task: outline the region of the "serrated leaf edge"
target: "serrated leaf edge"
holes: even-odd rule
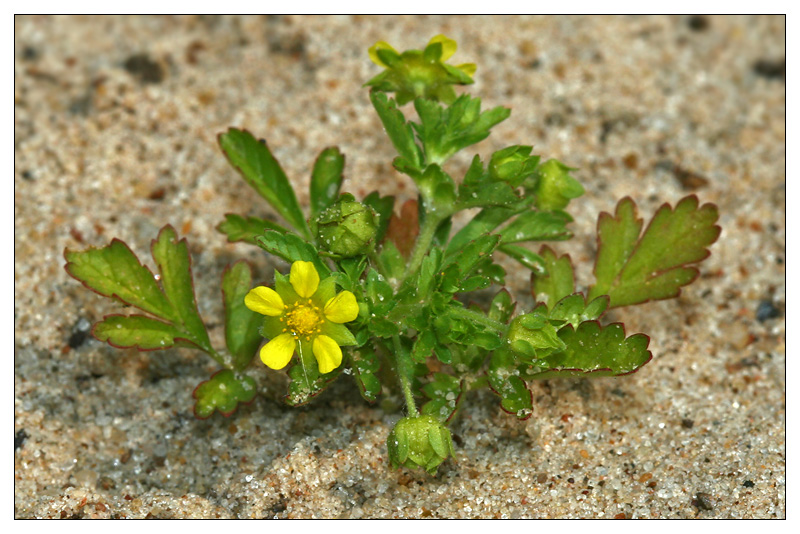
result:
[[[208,416],[204,417],[199,416],[196,411],[197,404],[195,401],[193,408],[193,413],[198,420],[205,420],[211,417],[215,412],[219,412],[223,417],[228,418],[239,408],[239,405],[249,405],[253,403],[257,396],[257,391],[251,400],[247,401],[243,401],[237,400],[237,403],[233,410],[225,412],[216,407]],[[192,393],[192,398],[197,399],[197,390],[204,384],[211,381],[218,374],[229,369],[220,369],[213,374],[209,379],[201,382],[195,387]]]
[[[656,299],[649,299],[630,305],[638,305],[657,300],[665,300],[679,297],[684,287],[691,285],[700,275],[699,268],[693,267],[711,256],[710,246],[720,238],[722,227],[715,223],[712,227],[716,229],[716,235],[705,248],[705,255],[694,262],[679,265],[667,270],[653,271],[658,274],[681,268],[694,271],[692,278],[686,283],[678,287],[674,294]],[[708,206],[714,209],[717,213],[717,218],[715,222],[719,220],[718,207],[715,203],[710,202],[700,205],[698,196],[694,193],[680,199],[673,208],[669,202],[665,202],[656,210],[646,226],[638,235],[636,244],[630,254],[628,260],[635,254],[640,245],[642,236],[646,234],[658,214],[664,210],[668,210],[674,213],[682,202],[694,202],[696,212]],[[603,211],[598,217],[596,232],[596,244],[598,252],[603,243],[600,233],[600,223],[609,218],[617,220],[616,215],[622,202],[629,201],[633,206],[633,213],[634,219],[643,222],[643,218],[639,217],[639,207],[629,195],[619,200],[613,214]],[[626,261],[614,280],[621,274],[628,262]],[[596,276],[596,260],[592,272]],[[609,309],[616,307],[609,303]]]
[[[621,327],[623,336],[623,342],[636,336],[641,336],[647,339],[647,343],[645,349],[649,347],[651,339],[647,334],[638,333],[627,336],[624,324],[619,322],[607,324],[604,328],[598,320],[583,321],[581,325],[588,323],[597,323],[600,333],[610,327],[617,325]],[[599,372],[607,372],[613,370],[607,367],[589,371],[585,371],[579,368],[548,369],[542,372],[552,373],[569,372],[580,372],[584,375],[588,375]],[[636,368],[629,372],[610,375],[614,377],[631,375],[636,372],[650,362],[653,359],[652,350],[646,350],[648,356],[647,360]],[[577,330],[569,323],[562,327],[559,332],[569,327],[573,332]]]

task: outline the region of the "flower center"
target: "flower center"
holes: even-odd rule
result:
[[[323,319],[319,308],[314,306],[309,299],[307,304],[299,303],[286,314],[286,324],[289,330],[297,336],[309,336],[320,332]]]

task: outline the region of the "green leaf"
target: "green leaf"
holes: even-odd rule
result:
[[[488,314],[489,318],[506,324],[513,314],[516,306],[509,292],[504,288],[497,293],[490,304]]]
[[[411,353],[413,360],[423,364],[432,353],[437,344],[435,335],[431,330],[427,329],[420,332],[415,340]]]
[[[569,175],[569,171],[575,170],[554,159],[550,159],[538,167],[535,174],[535,186],[532,190],[536,196],[536,206],[542,210],[560,210],[565,208],[571,200],[584,194],[584,188],[579,182]]]
[[[345,163],[345,158],[337,147],[329,147],[322,151],[316,160],[313,169],[310,184],[311,219],[315,217],[336,201],[343,179],[343,171]]]
[[[509,349],[514,352],[521,361],[528,362],[533,362],[553,353],[561,351],[565,348],[563,341],[558,336],[557,329],[539,309],[534,309],[531,313],[519,316],[512,321],[508,333]]]
[[[431,163],[442,164],[457,152],[488,137],[492,127],[506,119],[510,114],[510,109],[499,107],[481,113],[481,100],[465,94],[460,96],[449,106],[444,108],[434,101],[421,98],[414,99],[415,108],[421,120],[420,124],[411,123],[424,147],[426,160]]]
[[[406,261],[393,242],[387,240],[382,247],[378,257],[384,272],[389,279],[401,280],[405,271],[406,265]]]
[[[565,297],[557,302],[549,314],[550,320],[562,321],[570,324],[576,329],[580,323],[600,318],[607,308],[608,304],[608,296],[603,296],[599,297],[587,304],[584,295],[580,293],[576,293]]]
[[[344,351],[350,359],[353,375],[362,397],[369,402],[375,402],[381,391],[381,384],[377,374],[380,369],[380,362],[378,357],[373,348],[369,345],[365,345],[359,348],[349,348]]]
[[[341,374],[343,366],[340,366],[329,373],[320,375],[315,358],[310,354],[301,354],[298,363],[292,366],[288,373],[291,380],[288,393],[284,399],[287,404],[291,406],[302,406],[321,393]]]
[[[224,416],[228,418],[237,408],[239,403],[249,403],[254,399],[257,391],[255,381],[252,377],[235,373],[230,370],[221,370],[213,375],[210,380],[200,383],[193,392],[193,396],[196,400],[194,410],[196,417],[203,419],[210,417],[216,409]]]
[[[84,286],[104,296],[116,299],[124,304],[130,305],[157,316],[169,320],[178,319],[176,312],[160,288],[152,272],[140,263],[136,256],[124,242],[114,239],[109,245],[100,249],[94,248],[83,251],[65,251],[66,264],[65,269],[73,277],[82,282]]]
[[[573,269],[569,255],[559,256],[549,247],[545,246],[540,249],[539,257],[543,260],[546,274],[532,273],[532,293],[535,301],[545,303],[551,310],[561,299],[575,292]]]
[[[382,243],[386,234],[393,212],[395,197],[391,196],[381,197],[378,192],[372,192],[361,201],[372,208],[379,216],[378,231],[376,235],[375,242],[378,244]]]
[[[306,261],[313,262],[321,278],[325,278],[330,274],[330,270],[321,259],[317,250],[314,246],[308,243],[298,236],[293,234],[282,234],[272,231],[267,231],[261,236],[256,237],[256,244],[260,247],[268,252],[281,258],[290,264],[296,261]]]
[[[245,217],[235,214],[225,214],[225,221],[221,222],[217,227],[218,231],[227,235],[228,242],[234,242],[243,241],[255,245],[255,238],[261,235],[267,230],[273,230],[282,233],[288,233],[287,229],[271,221],[254,217]]]
[[[292,226],[310,239],[310,232],[292,187],[284,172],[264,141],[260,141],[247,131],[230,128],[227,132],[220,134],[218,138],[220,146],[230,162],[240,173],[247,182],[252,187]]]
[[[190,341],[185,338],[186,334],[171,324],[155,319],[141,315],[109,315],[95,325],[92,332],[97,339],[117,348],[135,348],[142,351],[169,349],[175,346],[191,346]]]
[[[572,233],[566,228],[566,224],[573,220],[568,214],[559,211],[551,212],[544,212],[531,210],[519,215],[507,226],[500,231],[502,243],[507,244],[528,241],[546,241],[565,240],[572,237]]]
[[[366,295],[371,304],[371,313],[379,315],[385,315],[390,309],[394,307],[395,303],[393,299],[393,292],[391,286],[383,280],[383,277],[375,270],[370,268],[367,274],[365,287],[366,291]]]
[[[532,395],[526,384],[516,373],[514,357],[510,352],[504,349],[494,351],[492,355],[487,373],[491,389],[501,397],[501,408],[508,413],[513,414],[521,420],[527,420],[533,413],[532,400]]]
[[[589,291],[589,299],[605,294],[610,296],[610,308],[675,297],[680,293],[681,288],[698,278],[699,270],[690,265],[703,261],[710,253],[707,248],[718,238],[721,230],[715,223],[718,218],[717,207],[709,203],[700,207],[696,196],[692,195],[681,200],[673,210],[669,204],[662,205],[656,213],[647,228],[641,236],[642,219],[638,218],[635,202],[628,197],[621,200],[617,206],[615,216],[602,212],[598,222],[598,254],[595,266],[596,283]]]
[[[501,245],[498,250],[521,263],[524,266],[533,271],[534,274],[538,275],[542,275],[546,273],[544,266],[545,261],[541,256],[524,247],[515,245]]]
[[[371,333],[377,337],[388,338],[400,333],[400,325],[384,317],[376,316],[369,318],[368,327]]]
[[[87,287],[103,295],[136,307],[157,317],[158,319],[137,315],[127,318],[123,316],[110,316],[95,326],[96,337],[115,346],[126,347],[136,347],[142,350],[153,350],[177,346],[187,346],[205,351],[221,364],[226,365],[210,344],[207,332],[198,312],[192,282],[190,258],[185,240],[178,241],[174,230],[169,226],[165,226],[151,245],[153,257],[159,267],[160,274],[155,277],[147,267],[142,265],[130,249],[121,241],[115,239],[106,247],[79,252],[65,251],[67,263],[65,267],[68,273],[80,281]],[[157,280],[161,281],[163,288],[159,287]]]
[[[244,303],[244,298],[252,286],[252,275],[250,267],[245,261],[238,261],[224,271],[222,281],[223,300],[225,309],[225,330],[227,347],[234,360],[233,364],[235,370],[242,370],[249,364],[258,349],[262,339],[259,330],[263,317],[247,308]]]
[[[441,270],[444,270],[453,265],[458,268],[459,278],[458,283],[469,277],[484,260],[490,259],[491,255],[499,243],[500,237],[496,235],[483,235],[465,246],[457,253],[443,263]]]
[[[341,287],[346,290],[356,293],[361,290],[356,287],[360,285],[359,279],[367,266],[367,260],[364,256],[351,258],[341,259],[337,262],[339,271],[331,274],[336,277],[336,283]]]
[[[576,330],[570,324],[559,331],[559,336],[567,347],[564,351],[547,356],[535,364],[547,370],[530,374],[527,378],[542,379],[567,376],[617,376],[633,373],[651,360],[652,354],[647,348],[649,344],[649,337],[643,334],[636,334],[626,338],[623,324],[615,323],[602,328],[598,321],[588,321],[580,324]]]
[[[533,147],[515,145],[495,152],[491,157],[489,167],[489,174],[493,180],[508,182],[513,187],[519,187],[525,179],[533,175],[536,171],[540,159],[539,156],[530,156]]]
[[[468,243],[483,235],[488,234],[515,215],[527,208],[524,204],[522,207],[488,207],[483,209],[459,231],[454,235],[448,244],[446,251],[446,255],[448,256],[459,250]]]
[[[423,165],[422,152],[416,142],[411,125],[407,123],[403,114],[397,107],[397,103],[394,99],[390,99],[385,93],[373,90],[370,94],[370,99],[377,112],[387,134],[401,158],[408,164],[417,169],[421,169]]]
[[[423,394],[430,400],[423,405],[420,410],[423,415],[430,415],[436,417],[441,423],[446,423],[452,419],[458,409],[463,393],[463,381],[449,375],[442,373],[435,373],[431,382],[422,387]]]
[[[159,233],[157,239],[152,242],[152,255],[161,274],[161,284],[164,292],[185,332],[191,334],[190,340],[209,353],[213,350],[204,324],[199,314],[195,297],[191,269],[191,260],[185,238],[178,241],[174,229],[170,226],[165,226]]]

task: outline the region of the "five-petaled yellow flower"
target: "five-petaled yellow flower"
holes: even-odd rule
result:
[[[356,344],[356,340],[344,323],[352,321],[358,316],[359,308],[353,293],[345,290],[336,295],[334,277],[328,277],[321,281],[318,273],[312,262],[297,261],[292,264],[289,277],[276,273],[275,290],[264,286],[255,287],[245,297],[245,305],[251,310],[266,316],[261,333],[270,340],[260,351],[261,360],[271,369],[281,369],[288,364],[297,348],[303,365],[312,364],[311,355],[316,358],[320,374],[328,373],[340,366],[342,359],[341,346]]]

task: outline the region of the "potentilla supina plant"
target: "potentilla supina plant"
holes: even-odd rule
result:
[[[312,353],[316,360],[320,373],[326,374],[339,367],[342,361],[342,346],[355,345],[356,341],[349,329],[343,324],[357,319],[359,309],[354,294],[345,290],[335,295],[334,277],[328,277],[321,281],[318,273],[312,262],[297,261],[292,264],[288,278],[276,272],[275,290],[264,286],[255,287],[246,295],[244,301],[247,308],[265,316],[261,332],[263,336],[271,340],[260,349],[260,357],[264,364],[273,369],[284,369],[297,349],[303,366],[309,366]]]
[[[396,153],[391,167],[413,181],[418,191],[400,207],[391,191],[374,191],[359,199],[343,190],[345,157],[336,146],[323,149],[313,164],[305,208],[266,141],[243,129],[231,128],[218,136],[219,145],[229,162],[269,205],[273,213],[254,216],[227,214],[217,228],[229,241],[253,244],[290,267],[288,276],[276,271],[274,287],[254,286],[252,265],[240,260],[224,271],[222,278],[226,351],[214,348],[195,299],[189,248],[170,225],[163,228],[150,248],[157,271],[152,271],[119,239],[102,248],[65,252],[67,272],[93,291],[125,304],[125,314],[110,314],[93,326],[93,336],[113,346],[151,351],[177,347],[203,350],[222,367],[194,390],[196,416],[228,415],[256,398],[255,354],[271,369],[288,369],[286,404],[306,405],[344,374],[354,381],[364,399],[373,404],[385,395],[403,395],[406,412],[388,435],[386,450],[391,466],[433,472],[454,453],[449,428],[471,392],[487,386],[498,396],[501,409],[523,421],[536,413],[530,383],[564,377],[619,377],[633,373],[653,359],[646,334],[627,334],[622,324],[607,321],[606,310],[678,296],[699,274],[698,264],[709,255],[708,248],[720,234],[716,207],[690,195],[673,205],[663,204],[646,226],[633,199],[625,197],[612,212],[599,214],[593,285],[577,283],[571,258],[550,247],[533,244],[571,239],[571,203],[586,192],[567,164],[535,155],[531,145],[510,145],[484,156],[475,154],[466,172],[456,175],[448,162],[454,155],[487,138],[493,128],[509,118],[512,110],[499,106],[483,109],[481,99],[455,89],[473,83],[474,63],[446,64],[456,51],[456,42],[438,34],[421,50],[397,51],[382,40],[369,49],[369,57],[384,70],[367,82],[369,98]],[[522,311],[504,282],[508,266],[530,272],[533,307]]]

